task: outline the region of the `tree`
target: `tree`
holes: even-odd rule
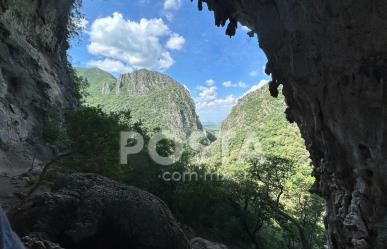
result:
[[[312,249],[312,238],[307,236],[307,232],[311,232],[318,233],[319,229],[317,225],[318,221],[321,216],[322,208],[322,202],[318,203],[316,199],[308,193],[304,193],[307,197],[298,196],[299,201],[296,206],[300,209],[295,212],[285,206],[283,199],[287,196],[288,199],[295,196],[289,196],[292,194],[289,190],[290,186],[288,184],[290,178],[296,174],[296,167],[294,162],[290,159],[272,156],[269,156],[264,159],[251,160],[251,168],[249,174],[252,178],[252,180],[257,182],[260,190],[261,201],[272,211],[272,215],[282,227],[292,233],[292,229],[285,223],[290,223],[292,227],[296,229],[301,244],[303,249]],[[307,202],[311,202],[315,205],[308,205]],[[301,198],[305,198],[305,200],[301,202]]]
[[[271,217],[271,211],[265,200],[266,196],[264,191],[257,183],[254,179],[248,178],[243,178],[247,175],[244,175],[240,181],[236,182],[232,182],[230,187],[231,191],[231,197],[229,200],[232,206],[236,209],[237,215],[240,225],[242,229],[256,249],[260,249],[260,244],[258,240],[258,235],[261,230],[266,222],[270,221]]]

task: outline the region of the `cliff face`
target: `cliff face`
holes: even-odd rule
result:
[[[314,174],[317,180],[312,190],[324,197],[327,202],[327,215],[326,222],[328,230],[329,248],[355,248],[359,249],[374,248],[387,248],[387,202],[385,197],[387,192],[386,180],[387,174],[386,158],[387,154],[387,85],[387,2],[382,0],[368,1],[364,0],[354,1],[318,1],[238,0],[223,1],[207,0],[209,8],[215,11],[216,25],[224,25],[229,19],[228,34],[233,35],[238,21],[249,27],[258,34],[260,46],[268,56],[267,72],[273,76],[270,90],[273,96],[278,96],[278,85],[282,84],[285,97],[288,105],[287,114],[289,121],[295,121],[299,126],[314,164]],[[201,9],[202,1],[198,1]]]
[[[124,92],[132,96],[142,96],[148,94],[153,91],[161,90],[172,86],[180,85],[180,84],[168,76],[160,73],[154,72],[147,70],[143,69],[139,70],[133,72],[133,73],[121,75],[118,81],[117,88],[117,93]]]
[[[86,103],[93,106],[102,106],[107,112],[116,111],[130,110],[134,120],[141,120],[146,127],[151,130],[157,128],[166,129],[171,133],[185,138],[189,137],[193,132],[198,132],[203,133],[202,126],[196,113],[195,104],[186,88],[175,80],[164,74],[143,69],[135,71],[129,74],[121,75],[118,80],[112,80],[113,77],[108,77],[109,74],[99,69],[91,68],[93,69],[78,69],[78,74],[88,79],[90,85],[88,91],[90,95],[86,99]]]
[[[134,118],[143,120],[148,127],[152,129],[157,127],[168,130],[173,134],[179,135],[183,138],[189,137],[194,132],[202,132],[202,125],[196,113],[195,103],[191,97],[188,89],[175,80],[168,76],[157,72],[141,69],[130,74],[122,75],[117,82],[116,94],[121,98],[124,96],[128,96],[132,107]]]
[[[1,0],[0,5],[0,173],[7,173],[12,174],[22,172],[31,167],[35,157],[35,166],[41,165],[52,158],[55,154],[55,148],[48,145],[42,138],[47,123],[49,110],[75,106],[77,102],[73,96],[73,86],[68,75],[66,53],[67,47],[67,24],[73,0],[63,0],[49,1],[33,0],[29,1],[21,0]]]

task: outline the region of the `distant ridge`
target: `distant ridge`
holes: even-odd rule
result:
[[[105,110],[109,112],[114,111],[131,110],[134,120],[141,120],[146,127],[151,130],[157,128],[166,129],[175,134],[180,136],[187,137],[196,131],[203,132],[202,125],[196,113],[195,104],[188,90],[178,82],[165,74],[144,69],[138,70],[128,74],[123,74],[117,79],[110,74],[100,69],[94,68],[77,68],[78,75],[87,78],[90,85],[88,89],[89,96],[86,97],[86,105],[96,106],[100,105]]]

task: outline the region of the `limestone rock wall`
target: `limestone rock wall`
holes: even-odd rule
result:
[[[201,137],[205,136],[202,125],[196,112],[195,103],[189,91],[186,87],[170,77],[161,73],[144,69],[140,69],[128,74],[121,75],[117,81],[115,95],[103,96],[102,101],[94,104],[99,104],[103,106],[108,106],[105,101],[111,98],[124,100],[120,106],[124,110],[130,107],[134,120],[143,120],[145,127],[151,130],[158,128],[166,130],[172,134],[176,135],[183,139],[189,138],[193,134]]]
[[[118,80],[116,88],[116,92],[119,93],[123,92],[131,96],[142,96],[150,93],[157,90],[161,90],[171,86],[181,85],[179,83],[170,77],[164,74],[152,71],[145,69],[141,69],[135,71],[131,73],[121,75]]]
[[[314,164],[314,173],[317,179],[312,189],[327,200],[327,215],[326,220],[329,248],[340,249],[344,248],[348,249],[387,248],[387,167],[386,163],[387,149],[387,2],[382,0],[340,0],[227,0],[221,1],[207,0],[207,6],[215,12],[216,25],[224,25],[228,23],[227,34],[233,35],[238,21],[252,29],[258,36],[260,46],[268,56],[267,72],[273,79],[270,85],[270,90],[273,96],[278,96],[278,85],[282,84],[288,106],[287,113],[289,121],[298,123]],[[199,0],[199,8],[203,7],[203,2]]]
[[[73,95],[73,87],[68,75],[66,51],[68,47],[67,40],[67,28],[70,10],[74,0],[57,0],[53,1],[41,0],[0,0],[0,7],[0,173],[16,174],[22,172],[31,167],[34,156],[36,166],[42,165],[56,154],[56,149],[48,144],[42,139],[43,133],[47,126],[48,114],[51,111],[57,112],[58,109],[76,106],[77,102]]]

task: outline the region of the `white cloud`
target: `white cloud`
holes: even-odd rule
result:
[[[87,63],[90,66],[99,68],[105,71],[109,71],[110,72],[123,74],[132,72],[133,70],[134,69],[127,65],[126,65],[120,61],[109,59],[106,59],[102,60],[93,60]]]
[[[220,109],[231,108],[235,103],[237,99],[232,95],[229,95],[224,98],[219,98],[218,96],[217,87],[213,85],[216,82],[212,80],[207,80],[205,86],[199,86],[198,88],[199,92],[200,90],[198,98],[195,99],[197,109],[200,110],[206,110],[211,109],[215,110],[220,111]]]
[[[252,71],[248,74],[252,77],[256,77],[257,76],[259,71],[258,70],[254,70]]]
[[[170,31],[169,27],[164,23],[162,19],[142,19],[138,22],[129,20],[125,20],[122,14],[115,12],[113,15],[95,20],[92,25],[89,33],[91,42],[87,48],[90,54],[102,57],[102,61],[109,60],[119,62],[124,66],[120,68],[131,68],[135,69],[142,68],[147,68],[153,70],[163,70],[172,66],[174,61],[168,49],[172,51],[171,47],[165,47],[161,44],[160,39],[178,37],[180,41],[184,38],[177,34]],[[174,44],[176,49],[183,45],[175,41]],[[106,68],[107,72],[117,68],[110,69]],[[104,65],[108,65],[109,63],[104,62]],[[117,66],[117,63],[110,63]]]
[[[199,95],[200,99],[200,101],[208,101],[216,99],[217,94],[217,90],[216,86],[206,87],[208,86],[199,86],[198,88],[200,91]]]
[[[207,86],[212,86],[216,84],[216,82],[212,79],[210,79],[205,82]]]
[[[246,88],[247,86],[247,84],[241,81],[239,83],[238,81],[238,85],[237,83],[238,87],[242,88]]]
[[[216,98],[210,101],[198,101],[196,102],[196,106],[198,110],[213,109],[221,109],[228,108],[232,107],[235,103],[237,99],[232,95],[229,95],[224,98]]]
[[[195,102],[198,115],[200,116],[202,120],[207,121],[211,121],[220,122],[225,119],[227,115],[230,111],[237,101],[237,98],[232,95],[233,94],[228,95],[223,98],[218,96],[217,87],[215,86],[216,82],[210,79],[205,82],[205,84],[198,87],[199,93],[197,98],[195,98]]]
[[[213,100],[213,101],[206,103],[206,106],[209,108],[220,107],[231,106],[235,104],[235,100],[236,100],[234,96],[232,95],[228,95],[226,98],[222,99],[221,98]]]
[[[253,86],[246,92],[241,96],[244,96],[252,92],[262,88],[263,87],[267,85],[270,81],[268,80],[261,80],[258,84]]]
[[[164,10],[176,10],[180,8],[181,6],[181,0],[165,0],[164,3]]]
[[[174,17],[174,12],[175,12],[179,9],[180,9],[182,1],[180,0],[165,0],[164,2],[164,6],[163,11],[166,18],[169,22],[172,22]]]
[[[258,76],[261,71],[263,75],[266,75],[266,71],[265,73],[266,68],[266,64],[265,64],[263,65],[262,65],[261,69],[257,69],[250,72],[249,75],[249,76],[254,77]]]
[[[222,83],[223,86],[227,88],[231,88],[233,85],[231,81],[226,81]]]
[[[166,19],[170,22],[172,22],[174,17],[173,13],[169,12],[165,12],[164,14]]]
[[[184,37],[183,37],[178,34],[174,33],[169,39],[166,45],[167,48],[171,50],[181,50],[185,43],[185,41]]]
[[[233,83],[230,81],[226,81],[221,84],[226,88],[235,88],[237,87],[242,88],[246,88],[247,86],[247,84],[241,81],[237,83]]]

